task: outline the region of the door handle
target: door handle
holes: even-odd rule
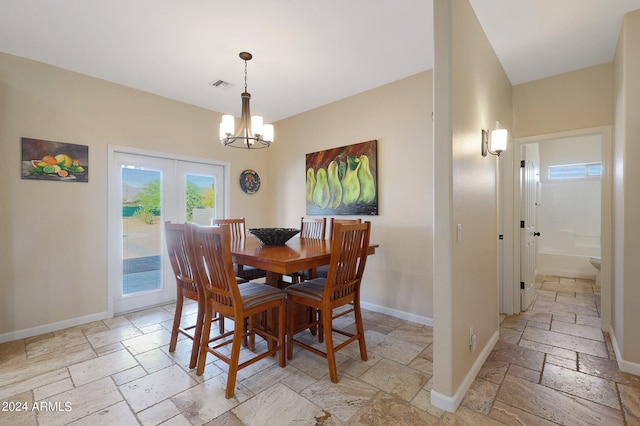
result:
[[[539,233],[541,232],[534,232],[533,235],[535,237],[542,235]]]

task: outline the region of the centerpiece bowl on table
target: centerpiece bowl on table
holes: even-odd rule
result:
[[[251,228],[248,230],[249,234],[250,234],[266,245],[284,245],[287,241],[300,232],[300,229],[292,228]]]

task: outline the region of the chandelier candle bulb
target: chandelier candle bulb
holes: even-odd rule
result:
[[[274,128],[272,124],[265,124],[263,127],[263,140],[270,142],[273,142],[274,138]]]
[[[257,136],[262,135],[263,135],[263,117],[261,116],[252,116],[251,119],[251,127],[253,134]]]
[[[230,115],[226,114],[222,116],[221,131],[221,135],[224,135],[229,136],[233,134],[235,129],[235,122],[234,124],[235,119],[233,115]]]

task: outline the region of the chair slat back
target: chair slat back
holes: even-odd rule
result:
[[[211,224],[214,225],[228,225],[230,236],[230,241],[233,242],[243,241],[246,236],[246,226],[245,217],[234,219],[212,219]]]
[[[168,252],[168,256],[175,276],[177,281],[177,285],[190,292],[197,293],[198,291],[195,268],[189,255],[186,234],[185,225],[174,223],[167,221],[165,224],[165,238]]]
[[[213,309],[225,316],[231,316],[235,317],[241,307],[236,305],[235,301],[241,300],[237,282],[234,272],[230,247],[230,231],[227,225],[208,227],[203,227],[193,224],[188,224],[193,230],[193,246],[195,250],[197,271],[203,282],[205,295],[213,304]]]
[[[328,274],[325,286],[325,297],[334,302],[343,302],[358,296],[360,285],[366,262],[370,236],[370,222],[347,224],[335,224],[333,232],[333,239],[331,243],[331,257]]]
[[[302,217],[301,222],[301,226],[300,237],[302,238],[325,239],[326,218],[308,218]]]
[[[361,218],[353,219],[338,219],[331,217],[330,220],[329,224],[328,237],[329,239],[333,239],[333,233],[334,225],[337,224],[347,224],[362,223],[362,219]]]

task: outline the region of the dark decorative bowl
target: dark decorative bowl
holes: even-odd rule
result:
[[[248,230],[249,233],[266,245],[284,245],[287,241],[300,232],[300,229],[292,228],[252,228]]]

